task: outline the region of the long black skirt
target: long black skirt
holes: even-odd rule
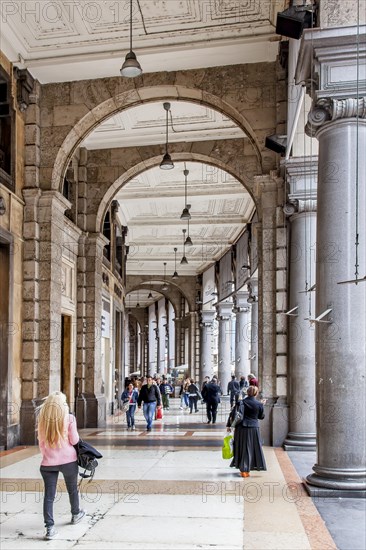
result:
[[[253,428],[243,427],[242,425],[238,425],[235,429],[233,451],[234,455],[230,466],[237,468],[242,472],[248,472],[252,470],[267,470],[261,444],[259,428]]]

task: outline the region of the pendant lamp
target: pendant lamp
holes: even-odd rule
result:
[[[132,23],[133,11],[132,6],[133,0],[130,0],[130,50],[127,54],[124,62],[120,70],[121,76],[132,78],[136,77],[142,74],[142,69],[139,63],[135,54],[132,49]]]

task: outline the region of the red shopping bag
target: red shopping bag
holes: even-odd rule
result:
[[[160,408],[156,410],[156,419],[158,420],[163,418],[163,410],[164,409]]]

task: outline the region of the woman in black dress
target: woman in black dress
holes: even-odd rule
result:
[[[229,416],[227,423],[227,431],[231,432],[231,425],[235,417],[238,410],[243,414],[243,420],[235,425],[234,445],[233,450],[234,455],[230,466],[239,469],[241,477],[248,477],[251,470],[266,470],[266,465],[263,453],[260,439],[259,424],[258,420],[265,418],[263,404],[256,399],[259,389],[255,386],[250,386],[247,391],[247,397],[234,406]]]

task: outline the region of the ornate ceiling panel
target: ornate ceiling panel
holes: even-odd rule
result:
[[[254,212],[254,204],[249,194],[237,180],[222,170],[198,163],[185,163],[189,171],[187,189],[191,215],[189,231],[194,246],[184,248],[189,265],[180,265],[180,260],[183,254],[183,229],[188,229],[187,222],[181,220],[180,216],[185,203],[184,188],[183,163],[176,163],[173,171],[163,171],[156,167],[146,171],[123,188],[117,195],[120,205],[118,213],[123,225],[127,225],[129,229],[128,238],[130,249],[127,266],[128,275],[141,274],[161,275],[163,262],[167,261],[169,270],[174,268],[174,247],[178,247],[177,258],[177,271],[183,275],[194,275],[201,272],[224,254],[228,247],[235,242]]]
[[[137,52],[145,72],[183,69],[262,61],[274,61],[278,48],[273,48],[272,41],[277,39],[274,30],[275,14],[284,8],[287,0],[134,0],[133,5],[133,47]],[[1,15],[2,49],[12,62],[19,62],[19,66],[26,67],[42,82],[52,82],[118,75],[122,60],[129,48],[129,25],[130,17],[128,0],[119,1],[113,0],[94,1],[88,0],[54,0],[49,2],[36,0],[14,0],[0,2]]]

